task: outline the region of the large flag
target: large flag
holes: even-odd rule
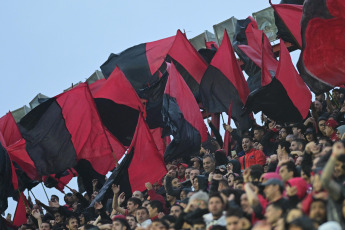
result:
[[[177,158],[190,155],[200,150],[201,143],[207,140],[207,130],[205,125],[198,105],[192,93],[183,79],[173,64],[171,66],[169,78],[164,92],[162,112],[166,130],[165,134],[173,135],[174,138],[167,148],[164,155],[164,160],[168,162]]]
[[[23,117],[18,125],[20,131],[26,143],[26,151],[34,163],[39,175],[47,175],[64,172],[66,169],[74,167],[79,160],[83,159],[89,161],[97,172],[104,175],[111,169],[115,167],[115,162],[113,157],[112,150],[106,135],[104,129],[94,102],[87,84],[83,83],[66,92],[56,96],[41,104],[34,109],[24,117]]]
[[[136,90],[146,87],[150,85],[159,79],[158,74],[158,70],[162,65],[171,46],[175,39],[175,37],[173,36],[167,38],[152,42],[145,43],[134,46],[124,51],[119,54],[111,54],[106,62],[100,67],[104,76],[105,76],[106,80],[111,74],[117,65],[121,70],[122,70],[129,81]]]
[[[12,161],[13,161],[18,165],[17,169],[23,171],[18,173],[20,174],[24,173],[32,180],[36,180],[40,179],[39,174],[38,176],[37,170],[34,163],[28,154],[26,150],[26,140],[22,137],[17,125],[11,113],[10,112],[0,118],[0,131],[3,136],[4,140],[4,146],[10,156]]]
[[[49,176],[43,176],[42,179],[46,187],[50,188],[54,187],[61,192],[64,193],[64,191],[63,191],[66,185],[70,182],[72,178],[78,176],[78,174],[73,168],[65,171],[64,173],[60,174],[53,174]]]
[[[18,227],[27,222],[26,213],[26,206],[29,207],[28,201],[27,200],[25,196],[21,191],[20,193],[16,209],[14,214],[13,221],[13,225],[18,226]]]
[[[245,107],[247,110],[257,112],[261,111],[270,118],[276,121],[285,122],[299,122],[306,118],[309,111],[311,100],[311,93],[297,72],[293,65],[289,52],[281,39],[280,44],[280,51],[279,65],[275,76],[269,84],[251,93],[248,98]]]
[[[302,47],[301,28],[301,21],[302,17],[303,3],[301,5],[291,4],[272,4],[270,0],[270,3],[275,12],[275,19],[276,25],[278,29],[278,35],[285,41],[290,42],[297,45],[298,47]]]
[[[95,199],[90,206],[92,208],[95,201],[102,201],[111,187],[112,184],[117,184],[121,185],[121,191],[126,193],[126,197],[130,197],[135,190],[144,191],[145,189],[145,183],[149,182],[153,183],[160,180],[167,172],[164,162],[162,154],[160,154],[148,127],[142,115],[140,115],[136,131],[132,142],[125,156],[120,164],[113,172],[104,185]]]
[[[198,99],[199,93],[199,86],[204,73],[207,68],[207,63],[202,57],[195,49],[190,43],[184,34],[179,30],[178,30],[173,44],[170,49],[168,53],[169,56],[172,60],[176,68],[183,78],[192,92],[194,96]]]
[[[242,115],[242,108],[245,103],[249,93],[248,86],[241,69],[238,64],[229,38],[225,29],[223,40],[221,45],[209,66],[208,67],[202,79],[200,86],[200,93],[203,104],[207,111],[212,113],[223,112],[228,112],[231,100],[233,104],[232,116],[239,127],[240,130],[248,130],[252,124],[248,115]]]
[[[105,127],[125,146],[129,146],[133,137],[138,119],[139,111],[145,111],[145,109],[137,94],[118,66],[117,66],[106,81],[102,81],[102,85],[96,81],[97,85],[91,84],[90,88],[96,104],[100,116]]]
[[[14,191],[18,189],[18,185],[17,176],[14,169],[13,165],[9,156],[1,141],[0,144],[0,213],[4,212],[7,209],[8,205],[7,198],[14,195]],[[1,132],[0,135],[1,137]]]
[[[302,49],[297,66],[301,76],[311,90],[316,94],[322,93],[328,91],[335,86],[345,85],[345,41],[344,37],[345,31],[345,22],[344,18],[345,6],[345,1],[337,0],[332,1],[328,0],[306,0],[303,9],[303,14],[301,23],[302,45]]]

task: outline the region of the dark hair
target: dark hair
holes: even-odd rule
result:
[[[120,222],[122,226],[124,226],[129,230],[130,229],[130,225],[129,224],[125,219],[121,218],[115,218],[114,217],[113,222],[115,221],[119,221]]]
[[[293,174],[293,177],[297,177],[298,175],[297,171],[296,166],[292,161],[290,161],[283,163],[280,167],[280,168],[284,166],[286,166],[288,171],[291,172],[292,170]]]
[[[226,217],[237,216],[235,217],[242,218],[243,216],[243,212],[240,208],[230,207],[227,209],[226,216]]]
[[[249,139],[251,143],[252,141],[253,143],[253,140],[251,136],[245,135],[244,135],[241,140],[241,144],[243,141],[243,139]]]
[[[169,224],[165,221],[161,219],[156,219],[152,221],[152,223],[157,222],[163,224],[166,229],[169,229]]]
[[[52,196],[51,194],[51,197],[55,197],[57,200],[58,201],[59,201],[59,197],[58,196],[53,194]]]
[[[146,213],[149,214],[149,212],[147,208],[142,206],[141,206],[136,209],[138,210],[145,210]]]
[[[131,201],[132,203],[133,201],[134,205],[138,205],[139,208],[142,204],[142,201],[138,198],[134,197],[130,197],[127,202]]]
[[[297,144],[302,145],[304,151],[306,145],[306,141],[303,139],[294,139],[296,140],[292,140],[295,141]]]
[[[223,205],[224,203],[224,201],[219,192],[214,192],[209,195],[209,200],[212,198],[216,197],[220,199]]]
[[[161,220],[167,222],[171,223],[175,223],[176,221],[176,217],[171,215],[166,215],[162,217]],[[180,206],[182,208],[180,205],[177,205],[178,206]],[[172,205],[175,206],[177,206],[176,205]]]
[[[150,205],[152,209],[158,208],[157,209],[157,211],[158,213],[163,211],[163,205],[160,201],[156,200],[151,200],[153,201],[150,201],[149,205]]]
[[[183,207],[181,205],[177,204],[173,204],[171,207],[175,206],[180,208],[181,211],[183,211]]]
[[[69,225],[69,221],[73,219],[76,219],[78,222],[79,224],[79,221],[77,217],[72,215],[72,216],[67,217],[65,223],[65,225]]]
[[[265,131],[264,127],[260,126],[256,126],[252,128],[253,133],[255,130],[266,132]]]
[[[278,146],[282,147],[280,148],[285,148],[285,151],[288,153],[290,153],[290,142],[286,141],[282,141],[278,143]]]
[[[43,219],[41,224],[46,223],[44,224],[49,224],[51,230],[52,228],[52,226],[50,222],[46,220],[44,222]],[[39,228],[41,227],[39,226],[38,226]]]
[[[331,139],[325,136],[321,136],[318,140],[318,144],[321,140],[325,140],[326,142],[325,146],[323,147],[331,147],[332,146],[332,142]]]

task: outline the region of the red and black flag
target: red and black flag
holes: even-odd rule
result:
[[[4,212],[7,209],[8,205],[7,198],[12,196],[15,195],[15,192],[18,188],[18,182],[16,173],[10,157],[8,153],[3,145],[3,138],[0,132],[0,141],[1,139],[0,146],[0,213]]]
[[[297,66],[301,76],[308,86],[316,95],[327,91],[336,86],[340,86],[345,84],[345,69],[344,65],[345,59],[345,41],[344,37],[345,31],[345,22],[344,18],[345,6],[345,2],[341,0],[318,0],[310,1],[305,1],[303,9],[303,14],[301,23],[302,45],[302,49]]]
[[[102,201],[111,187],[112,184],[117,184],[121,185],[121,191],[126,193],[126,197],[130,197],[134,191],[145,191],[145,182],[149,182],[153,183],[160,180],[167,172],[164,162],[163,157],[159,152],[149,129],[142,115],[140,115],[136,131],[132,143],[120,164],[113,172],[99,192],[99,193],[95,199],[95,201]],[[93,208],[94,201],[89,205]]]
[[[2,133],[4,140],[4,145],[11,158],[15,163],[17,170],[17,174],[21,174],[25,173],[27,177],[33,180],[39,180],[40,176],[38,175],[37,170],[34,163],[28,154],[26,150],[26,140],[22,137],[17,125],[11,113],[9,112],[4,116],[0,118],[0,132]],[[20,179],[24,179],[22,175]],[[22,172],[18,172],[19,169]]]
[[[133,137],[137,123],[139,114],[139,111],[145,111],[144,107],[135,91],[119,67],[116,67],[107,80],[100,83],[97,81],[93,84],[91,84],[90,88],[103,124],[124,146],[129,146]]]
[[[172,63],[167,84],[164,92],[162,112],[165,125],[165,135],[173,135],[174,138],[165,151],[164,158],[165,162],[169,162],[177,158],[187,156],[199,151],[201,143],[207,140],[207,129],[205,125],[198,105],[192,93],[183,79],[173,64]]]
[[[251,121],[248,115],[242,115],[242,108],[245,103],[249,93],[248,86],[241,69],[237,61],[229,38],[225,29],[223,41],[207,69],[202,79],[200,86],[200,93],[203,105],[209,113],[228,112],[231,100],[233,104],[232,117],[241,130],[248,130],[251,125]]]
[[[202,78],[207,68],[207,63],[195,49],[190,43],[184,34],[178,29],[174,42],[169,51],[168,54],[175,66],[178,71],[185,81],[197,100],[199,96],[199,86]]]
[[[293,44],[298,46],[299,48],[302,47],[301,30],[301,24],[303,5],[304,0],[297,0],[289,1],[288,0],[289,4],[272,4],[270,0],[270,4],[274,10],[275,22],[278,29],[277,35],[282,39]],[[283,3],[284,1],[280,2]]]
[[[56,96],[39,105],[22,118],[18,125],[21,134],[25,140],[26,150],[34,164],[39,175],[47,175],[61,173],[67,169],[75,166],[79,160],[83,159],[89,161],[94,169],[99,173],[103,175],[115,167],[115,162],[112,154],[112,150],[106,135],[100,118],[94,102],[87,84],[83,83],[66,92]]]
[[[65,192],[63,191],[65,187],[72,179],[74,177],[78,176],[78,173],[72,168],[73,169],[69,169],[64,172],[60,174],[53,174],[49,176],[43,176],[42,179],[46,187],[51,188],[55,187],[58,190],[63,193]]]
[[[311,93],[299,75],[294,67],[289,52],[281,39],[280,44],[280,54],[279,63],[276,75],[268,85],[264,86],[250,94],[247,100],[245,107],[248,111],[253,111],[256,113],[261,111],[270,118],[276,121],[285,122],[299,122],[306,118],[309,112],[311,100]]]
[[[159,79],[158,74],[158,70],[164,62],[167,54],[175,38],[174,36],[152,42],[145,43],[134,46],[124,51],[119,54],[111,54],[108,59],[105,63],[100,66],[102,72],[106,79],[111,75],[117,65],[121,69],[132,85],[136,90],[147,87]]]
[[[16,209],[14,214],[13,221],[13,225],[18,226],[18,227],[27,222],[26,211],[26,207],[30,208],[29,207],[29,204],[25,196],[22,192],[20,192],[18,201]]]

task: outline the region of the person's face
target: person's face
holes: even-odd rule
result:
[[[78,223],[77,219],[73,218],[71,219],[69,219],[67,227],[69,230],[78,230]]]
[[[94,198],[98,195],[98,191],[94,191],[91,196],[91,200],[96,199]]]
[[[325,204],[321,201],[314,201],[313,203],[312,201],[310,208],[310,212],[309,216],[311,219],[316,221],[320,223],[324,222],[326,219],[326,209]]]
[[[326,126],[325,129],[325,135],[328,137],[330,137],[333,133],[334,132],[332,128],[330,126]]]
[[[264,191],[264,193],[266,197],[269,201],[273,198],[278,191],[278,187],[280,186],[276,185],[270,184],[272,185],[269,185],[265,186]]]
[[[210,173],[214,171],[215,167],[215,162],[209,157],[207,157],[203,159],[203,167],[206,173]]]
[[[285,165],[281,167],[280,167],[279,171],[279,175],[280,175],[283,181],[284,182],[285,182],[290,179],[292,178],[291,172],[289,172],[286,165]]]
[[[147,208],[149,203],[149,201],[147,200],[145,200],[142,205],[143,207]]]
[[[294,136],[298,136],[299,132],[297,127],[293,127],[292,130]]]
[[[181,213],[181,208],[177,206],[172,206],[170,210],[170,215],[175,216],[177,219]]]
[[[128,223],[129,224],[131,229],[134,229],[136,227],[136,223],[135,218],[131,216],[127,216],[126,219]]]
[[[235,216],[231,216],[226,218],[226,229],[229,230],[241,230],[241,222],[239,217]]]
[[[141,209],[140,209],[136,211],[136,218],[138,222],[138,223],[142,223],[143,222],[149,218],[149,214],[145,211],[147,210]]]
[[[179,182],[178,178],[174,178],[171,183],[172,183],[172,187],[175,188],[180,188],[181,187],[181,183]]]
[[[288,213],[286,217],[286,221],[287,223],[291,223],[294,220],[302,216],[303,216],[303,212],[299,209],[295,208],[296,209],[291,209]]]
[[[57,197],[53,196],[51,196],[51,201],[54,202],[58,202],[58,201]]]
[[[247,194],[245,193],[243,194],[242,194],[240,198],[241,206],[242,210],[246,213],[249,213],[250,207],[248,200]]]
[[[226,168],[228,172],[232,172],[233,168],[233,164],[232,163],[228,163],[226,167]]]
[[[193,160],[193,164],[192,167],[196,169],[199,169],[200,167],[200,163],[198,159],[197,158],[193,158],[192,162]]]
[[[223,209],[223,204],[221,198],[217,197],[211,197],[209,200],[208,204],[208,208],[210,212],[211,212],[213,216],[218,217],[222,215]]]
[[[137,199],[143,200],[143,199],[142,195],[140,191],[134,191],[132,195],[132,197],[139,198]]]
[[[261,140],[263,136],[263,131],[261,130],[254,130],[254,134],[253,132],[254,136],[254,139],[257,141],[261,141]]]
[[[54,214],[55,222],[58,223],[62,223],[63,222],[63,218],[60,213],[56,213]]]
[[[303,159],[303,157],[298,157],[296,160],[295,165],[297,166],[301,165],[301,163]]]
[[[170,202],[174,201],[175,197],[168,194],[166,194],[166,199],[169,203]]]
[[[307,141],[309,142],[314,141],[314,138],[313,133],[309,133],[305,135]]]
[[[187,168],[185,171],[185,178],[186,180],[190,179],[190,174],[192,170],[191,168]]]
[[[199,185],[197,177],[196,176],[193,180],[193,186],[196,192],[197,191],[199,190]]]
[[[335,164],[334,171],[334,173],[333,173],[335,177],[339,177],[345,174],[345,172],[343,168],[343,164],[342,162],[337,160]]]
[[[153,209],[150,204],[147,206],[147,208],[149,212],[149,217],[152,218],[156,216],[157,214],[157,209],[155,209],[157,208]]]
[[[234,175],[230,174],[228,178],[228,185],[231,187],[235,186],[234,185]]]
[[[316,112],[322,112],[322,107],[323,109],[322,103],[316,100],[315,102],[314,100],[314,104]]]
[[[81,226],[85,224],[85,218],[83,214],[82,213],[79,217],[79,221]]]
[[[287,132],[285,128],[282,128],[279,132],[279,134],[278,139],[281,140],[285,140],[286,136],[287,136]]]
[[[113,220],[112,226],[112,230],[127,230],[127,228],[126,227],[122,225],[120,221],[115,220],[114,222]]]
[[[50,230],[51,229],[49,224],[47,223],[42,223],[40,229],[41,230]]]
[[[187,196],[186,191],[182,190],[180,194],[180,200],[185,200],[183,199],[187,198]]]
[[[298,149],[298,145],[296,141],[292,141],[290,147],[290,151],[297,151]]]
[[[318,127],[320,131],[324,134],[325,134],[325,129],[326,127],[325,122],[327,121],[323,120],[320,120],[318,124]]]
[[[135,205],[132,201],[128,201],[127,204],[127,208],[129,213],[132,213],[136,210],[137,206],[138,205]]]
[[[168,230],[166,228],[162,223],[158,222],[153,222],[151,228],[153,230]]]
[[[282,210],[281,209],[277,209],[275,208],[271,205],[270,205],[266,208],[265,217],[268,223],[272,225],[276,223],[281,217],[282,213]]]
[[[156,192],[157,191],[159,190],[161,186],[156,182],[153,184],[153,188]]]
[[[200,171],[197,169],[193,169],[190,174],[190,179],[193,180],[195,176],[200,175]]]
[[[185,174],[186,168],[184,166],[180,165],[178,169],[178,176],[181,178],[183,178]]]
[[[248,138],[244,138],[242,141],[242,147],[245,152],[249,152],[252,148],[252,143],[250,139]]]

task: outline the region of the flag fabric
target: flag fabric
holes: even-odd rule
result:
[[[175,39],[175,37],[174,36],[152,42],[145,43],[134,46],[124,51],[119,54],[111,54],[108,59],[105,63],[100,66],[102,72],[106,79],[109,77],[117,65],[121,69],[129,81],[136,90],[147,87],[153,83],[158,80],[158,70],[162,65],[171,46]]]
[[[150,129],[150,131],[155,143],[158,150],[161,155],[164,156],[164,153],[166,149],[167,143],[166,145],[165,140],[163,136],[162,138],[163,128],[158,127],[160,128],[152,129]]]
[[[313,1],[306,1],[303,8],[303,14],[301,23],[302,49],[297,65],[299,71],[301,76],[308,86],[316,95],[327,91],[336,86],[344,85],[345,81],[345,70],[344,66],[345,58],[345,41],[344,37],[345,31],[345,22],[344,17],[345,5],[344,1],[338,0],[331,1],[323,0],[317,0]]]
[[[138,93],[139,97],[146,100],[146,115],[147,113],[146,121],[150,128],[151,129],[155,129],[160,127],[164,127],[163,119],[161,111],[162,109],[163,100],[163,96],[165,88],[168,78],[169,74],[168,69],[171,69],[168,66],[167,70],[163,74],[159,81],[156,82],[150,86],[146,88],[139,90]]]
[[[61,192],[64,193],[64,187],[70,182],[72,178],[78,176],[78,174],[73,168],[65,171],[64,173],[60,174],[53,174],[49,176],[44,176],[43,175],[42,180],[47,188],[52,188],[54,187]]]
[[[84,159],[90,162],[95,170],[101,174],[105,175],[109,170],[115,167],[115,164],[111,147],[107,138],[89,89],[87,83],[83,83],[66,92],[56,96],[41,104],[21,119],[18,125],[20,131],[26,143],[26,151],[34,163],[39,175],[49,175],[63,172],[67,169],[76,165],[79,160]]]
[[[251,93],[248,98],[245,107],[247,110],[257,112],[261,111],[270,118],[276,121],[285,122],[299,122],[306,118],[309,111],[311,100],[311,93],[299,75],[294,67],[289,52],[281,39],[280,47],[281,53],[280,51],[279,65],[275,76],[269,84]]]
[[[248,130],[251,125],[250,119],[248,115],[242,116],[242,108],[245,103],[249,93],[248,86],[241,69],[238,64],[228,36],[225,30],[222,43],[207,69],[202,79],[200,86],[200,93],[203,105],[206,108],[207,112],[213,113],[224,112],[228,112],[231,101],[233,102],[232,116],[235,121],[241,130]]]
[[[177,158],[190,155],[200,150],[201,143],[207,140],[207,129],[205,125],[198,105],[191,91],[173,64],[172,63],[169,76],[164,93],[163,100],[162,115],[163,113],[163,120],[165,124],[165,135],[173,135],[173,139],[167,148],[164,154],[164,158],[165,162],[169,162]]]
[[[278,29],[278,35],[285,41],[290,42],[293,44],[297,45],[298,47],[302,47],[301,28],[301,21],[302,17],[303,3],[301,5],[291,4],[272,4],[270,0],[270,5],[271,5],[275,12],[275,19],[276,25]]]
[[[205,60],[201,56],[190,43],[184,34],[179,30],[178,30],[173,43],[168,53],[169,56],[172,60],[176,68],[185,81],[197,100],[199,96],[199,85],[203,76],[203,75],[207,68],[207,64]]]
[[[18,184],[16,174],[10,158],[5,148],[0,141],[0,213],[4,212],[7,208],[8,206],[7,198],[11,196],[13,196],[14,192],[18,189]]]
[[[139,97],[119,67],[116,67],[107,80],[100,82],[96,81],[95,83],[91,84],[90,89],[99,113],[102,121],[104,125],[107,129],[122,145],[129,146],[133,137],[137,123],[139,111],[146,111]]]
[[[21,191],[20,193],[17,205],[13,219],[13,225],[18,226],[18,227],[27,222],[26,213],[26,206],[30,206],[28,204],[28,202],[25,196]]]
[[[126,193],[126,197],[130,197],[134,191],[145,191],[145,182],[151,182],[152,184],[162,178],[167,172],[164,162],[163,156],[159,152],[149,129],[142,115],[140,115],[136,131],[132,142],[125,156],[118,167],[116,168],[100,190],[99,193],[95,199],[95,201],[102,201],[111,188],[112,184],[120,185],[121,191]],[[89,207],[93,207],[94,201],[93,201]]]
[[[9,112],[4,116],[0,118],[0,132],[4,138],[4,146],[10,156],[12,161],[16,162],[18,166],[18,170],[24,171],[19,174],[25,173],[31,180],[39,180],[39,176],[36,168],[34,163],[28,154],[26,150],[26,140],[22,137],[17,125],[11,113]]]

